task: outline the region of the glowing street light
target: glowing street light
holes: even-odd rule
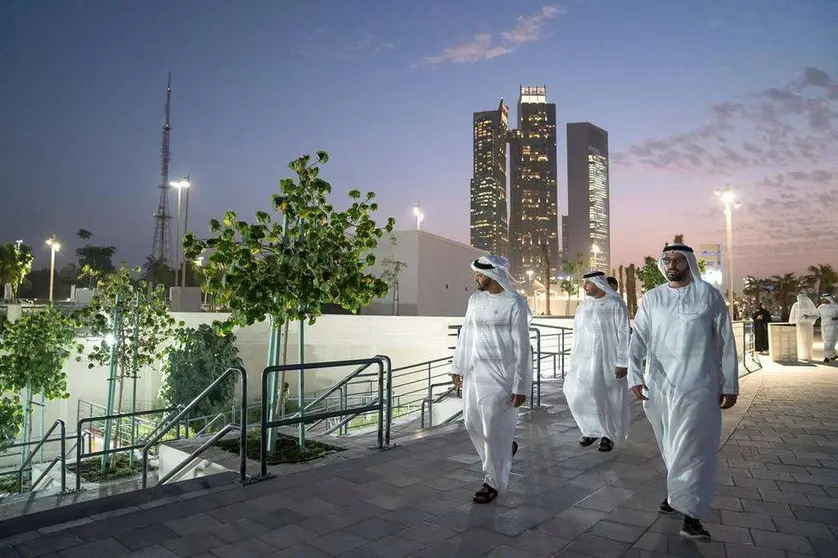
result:
[[[421,210],[421,205],[418,201],[417,204],[413,209],[413,214],[416,218],[416,226],[417,230],[421,230],[421,224],[424,220],[424,214]]]
[[[183,247],[183,238],[181,238],[180,229],[181,201],[182,190],[186,190],[186,194],[184,220],[184,237],[186,232],[188,216],[189,192],[191,184],[189,174],[183,180],[170,182],[171,186],[177,189],[178,194],[177,201],[177,226],[176,224],[177,236],[175,258],[175,264],[174,268],[176,273],[175,282],[175,286],[177,286],[177,276],[178,262],[182,259],[181,280],[181,286],[185,286],[185,275],[186,263],[184,258],[180,258]]]
[[[728,263],[728,290],[729,288],[728,300],[729,312],[731,321],[733,321],[734,315],[734,286],[733,263],[732,236],[732,210],[740,207],[742,205],[736,201],[736,195],[727,184],[724,190],[716,189],[715,193],[721,200],[724,206],[724,211],[726,219],[726,232]]]
[[[50,279],[49,296],[49,302],[52,303],[54,298],[54,281],[55,259],[56,252],[60,250],[61,246],[54,234],[46,242],[51,250]]]

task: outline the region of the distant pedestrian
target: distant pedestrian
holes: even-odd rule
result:
[[[753,318],[754,336],[754,347],[756,351],[762,354],[766,353],[769,349],[768,332],[768,325],[772,320],[771,313],[765,308],[765,304],[760,301],[758,310],[754,314]]]
[[[507,488],[513,459],[518,447],[514,440],[518,409],[526,400],[532,386],[532,358],[529,336],[530,313],[526,299],[515,291],[508,272],[508,260],[495,256],[484,256],[471,263],[478,290],[470,297],[464,322],[457,341],[452,364],[454,384],[462,388],[464,424],[482,462],[485,482],[473,497],[475,503],[489,503]]]
[[[805,292],[801,291],[797,296],[797,300],[792,306],[790,312],[789,322],[795,324],[796,328],[797,346],[798,360],[808,361],[812,360],[812,351],[814,339],[814,324],[819,316],[817,308],[809,298]]]
[[[715,496],[719,447],[722,421],[721,409],[728,409],[736,403],[739,389],[737,354],[728,310],[720,292],[702,279],[692,247],[675,242],[664,249],[657,266],[669,281],[644,294],[637,314],[630,346],[629,385],[637,398],[643,401],[645,413],[651,424],[667,470],[667,496],[657,510],[664,515],[680,511],[684,517],[680,532],[683,537],[708,540],[711,536],[700,521],[707,513]]]
[[[822,296],[824,302],[818,309],[821,321],[821,329],[824,346],[824,363],[838,360],[838,356],[836,353],[836,343],[838,340],[838,305],[833,295],[826,294]]]

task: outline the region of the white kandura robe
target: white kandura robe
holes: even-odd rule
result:
[[[821,330],[824,343],[824,359],[831,359],[836,357],[836,342],[838,342],[838,304],[833,303],[827,304],[820,304],[818,310],[821,321]]]
[[[564,382],[563,391],[572,414],[583,436],[594,438],[608,437],[616,446],[627,439],[630,422],[630,406],[631,398],[626,378],[616,379],[616,367],[628,367],[629,355],[630,326],[627,308],[619,298],[612,296],[605,296],[599,299],[587,297],[576,311],[573,324],[574,340],[570,358],[571,369]]]
[[[790,313],[789,322],[795,324],[796,328],[796,335],[798,360],[807,361],[812,360],[812,351],[814,339],[814,323],[817,318],[817,312],[812,302],[807,300],[804,309],[801,311],[800,302],[795,302],[790,309]],[[811,309],[815,309],[814,313]]]
[[[518,294],[505,291],[498,294],[478,291],[471,296],[463,325],[457,342],[452,364],[453,373],[463,376],[463,413],[465,426],[483,464],[484,482],[501,492],[506,490],[512,465],[512,448],[518,411],[512,404],[512,394],[530,395],[532,383],[532,360],[529,336],[530,314],[526,299]]]
[[[739,394],[738,361],[732,328],[727,308],[720,292],[708,284],[693,282],[685,288],[672,288],[666,283],[644,294],[637,314],[630,346],[629,387],[644,384],[648,387],[644,409],[653,429],[667,469],[668,503],[678,511],[699,520],[705,516],[715,495],[718,457],[722,420],[720,401],[722,394]],[[643,368],[644,357],[646,361],[645,374]]]

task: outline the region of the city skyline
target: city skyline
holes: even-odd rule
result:
[[[789,4],[780,0],[688,4],[641,1],[627,4],[605,0],[575,1],[560,5],[526,2],[480,12],[475,1],[398,8],[382,2],[363,10],[350,2],[331,8],[288,6],[256,1],[237,7],[219,1],[135,4],[95,1],[33,3],[11,0],[0,5],[0,61],[8,78],[0,84],[0,186],[3,198],[0,241],[22,239],[34,249],[37,268],[49,262],[44,240],[55,233],[64,245],[57,264],[71,262],[75,231],[83,227],[94,233],[93,242],[118,246],[116,260],[139,264],[149,253],[159,192],[159,154],[166,72],[172,70],[172,177],[191,176],[190,229],[202,235],[209,220],[232,208],[245,217],[265,208],[280,178],[289,176],[288,161],[323,148],[332,156],[322,175],[333,184],[337,201],[352,187],[377,191],[381,218],[395,216],[401,229],[413,227],[412,206],[421,198],[426,230],[468,244],[472,144],[468,142],[469,116],[475,108],[497,106],[497,94],[515,84],[548,84],[562,122],[593,121],[610,132],[611,266],[638,264],[678,232],[692,245],[724,243],[724,217],[713,190],[730,182],[743,205],[733,214],[736,274],[770,275],[838,260],[838,231],[833,226],[838,190],[838,68],[838,5],[812,0]],[[558,208],[566,208],[565,164],[560,156]],[[604,41],[586,40],[594,27]]]

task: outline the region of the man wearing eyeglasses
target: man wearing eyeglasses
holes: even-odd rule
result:
[[[657,510],[662,514],[682,513],[681,537],[693,539],[710,539],[710,535],[700,521],[707,513],[715,496],[718,458],[722,421],[721,410],[731,408],[736,402],[739,389],[737,356],[729,314],[721,292],[702,280],[692,247],[677,242],[665,248],[657,266],[669,281],[645,293],[639,307],[630,344],[629,385],[635,396],[642,401],[646,415],[651,424],[667,470],[667,497]]]

